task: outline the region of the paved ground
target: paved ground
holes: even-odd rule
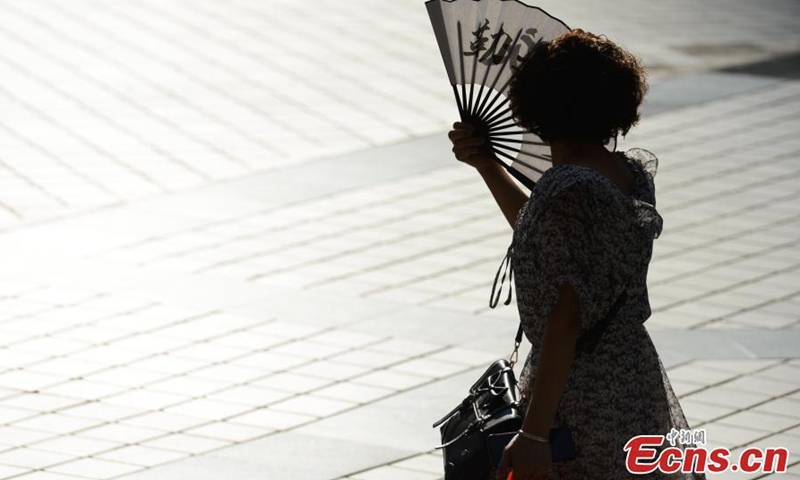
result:
[[[269,479],[287,475],[301,479],[438,479],[442,468],[431,423],[457,400],[487,363],[509,352],[516,329],[515,307],[487,308],[490,284],[511,234],[475,173],[452,160],[443,134],[455,111],[421,2],[141,1],[0,0],[0,102],[0,306],[0,479]],[[800,108],[798,3],[791,1],[584,2],[541,4],[571,24],[604,33],[634,49],[651,69],[654,82],[641,126],[621,145],[646,147],[659,154],[658,203],[666,228],[657,242],[649,279],[654,316],[647,322],[692,426],[707,428],[710,443],[740,449],[748,445],[787,446],[793,454],[791,478],[800,478],[800,219],[797,215]]]

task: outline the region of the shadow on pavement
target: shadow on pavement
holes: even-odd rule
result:
[[[800,78],[800,52],[794,52],[789,54],[781,55],[764,60],[752,63],[724,68],[716,71],[727,73],[736,73],[770,77],[775,77],[791,79]]]

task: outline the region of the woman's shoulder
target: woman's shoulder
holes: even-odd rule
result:
[[[645,173],[652,179],[655,177],[658,169],[658,159],[654,153],[646,149],[635,147],[622,152],[626,157],[640,166]]]
[[[602,190],[609,190],[610,184],[604,176],[591,167],[574,164],[562,164],[548,168],[534,187],[534,192],[538,198],[543,199],[567,192],[590,192],[597,189]],[[658,158],[650,151],[639,147],[620,152],[629,162],[637,166],[640,171],[644,174],[648,182],[652,187],[658,168]]]
[[[545,172],[536,184],[532,193],[538,202],[574,201],[584,196],[596,196],[607,190],[608,186],[603,180],[602,176],[591,167],[574,164],[564,164],[551,167]]]

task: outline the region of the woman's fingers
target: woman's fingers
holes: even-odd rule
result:
[[[459,149],[452,149],[457,159],[462,161],[466,161],[469,157],[478,153],[478,147],[466,147]]]
[[[496,470],[495,476],[495,480],[505,480],[512,467],[511,462],[511,456],[506,448],[503,453],[499,464]]]
[[[474,137],[465,138],[451,139],[451,143],[453,144],[452,152],[469,148],[478,148],[485,144],[484,138]]]
[[[473,126],[463,122],[456,122],[453,124],[454,130],[448,131],[448,136],[453,146],[452,150],[458,160],[479,169],[482,168],[493,160],[493,155],[490,148],[485,147],[490,144],[490,140],[482,136],[475,136]]]
[[[469,133],[463,130],[452,130],[448,132],[448,137],[451,141],[455,141],[461,139],[469,137],[470,135]]]
[[[535,465],[537,466],[527,468],[522,470],[529,479],[534,480],[539,480],[543,479],[545,475],[549,472],[549,469],[544,467],[540,465]]]
[[[457,139],[452,141],[454,147],[459,148],[470,146],[479,146],[485,144],[485,139],[478,137],[469,137],[467,138],[463,138]]]
[[[541,473],[537,471],[528,469],[521,467],[513,467],[513,474],[514,480],[543,480],[547,472]],[[496,475],[497,480],[507,480],[508,473],[512,471],[512,467],[510,467],[503,472],[498,472]]]
[[[471,137],[474,131],[474,127],[468,123],[460,122],[455,122],[453,125],[453,130],[450,131],[448,135],[451,140],[455,140],[455,139]]]
[[[468,155],[478,153],[484,143],[481,139],[468,139],[454,142],[452,150],[457,156],[460,154],[466,154]]]
[[[515,444],[510,443],[504,450],[500,461],[494,473],[495,480],[505,480],[509,473],[513,471],[514,480],[541,480],[547,475],[550,469],[548,462],[539,460],[536,454],[523,445]]]
[[[453,146],[452,150],[458,160],[462,161],[466,161],[472,156],[481,153],[480,145],[470,144],[457,144]]]
[[[452,130],[448,133],[448,137],[453,141],[460,139],[472,138],[473,133],[471,130],[463,129],[456,129]]]

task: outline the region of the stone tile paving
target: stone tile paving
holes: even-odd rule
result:
[[[661,160],[657,182],[659,209],[666,222],[663,235],[657,240],[650,277],[651,299],[655,314],[650,324],[656,327],[703,328],[798,328],[800,320],[797,316],[800,227],[795,206],[798,193],[796,159],[800,143],[795,133],[800,127],[800,82],[784,82],[780,86],[644,119],[640,129],[624,140],[623,148],[642,145],[656,152]],[[461,310],[473,313],[505,315],[488,309],[487,302],[491,281],[511,235],[478,177],[466,167],[455,165],[393,182],[358,189],[291,206],[261,211],[144,239],[99,254],[98,259],[143,267],[156,266],[187,272],[211,273],[268,285],[281,285]]]
[[[484,314],[489,282],[510,234],[472,172],[457,163],[385,185],[376,185],[265,211],[256,209],[225,221],[225,210],[188,213],[174,227],[169,221],[177,212],[146,212],[154,225],[111,228],[115,234],[80,247],[42,251],[38,264],[29,254],[60,231],[70,235],[78,219],[7,234],[2,239],[6,273],[3,283],[1,405],[0,463],[10,477],[31,471],[109,479],[214,452],[340,415],[484,365],[498,356],[495,350],[459,347],[443,338],[427,342],[347,328],[353,319],[335,325],[312,319],[290,321],[266,307],[260,314],[240,313],[229,298],[233,292],[251,298],[277,291],[317,292],[404,308],[418,306]],[[705,179],[683,167],[693,158],[701,166],[705,158],[677,156],[668,152],[684,148],[671,132],[686,132],[711,163],[713,150],[694,132],[728,118],[725,113],[749,107],[740,120],[763,136],[748,112],[760,119],[780,118],[782,110],[771,103],[790,104],[798,85],[788,82],[784,87],[708,104],[705,108],[659,115],[645,122],[637,142],[663,152],[659,203],[668,226],[672,218],[676,248],[666,250],[677,259],[697,245],[711,253],[691,260],[701,267],[682,274],[695,277],[695,288],[678,294],[699,294],[705,281],[725,289],[728,274],[713,273],[716,248],[706,240],[720,234],[714,220],[752,205],[731,194],[724,204],[700,197],[689,220],[680,221],[686,200],[672,197],[694,181],[701,190],[718,178],[733,192],[761,191],[753,199],[778,199],[774,216],[793,226],[790,208],[778,202],[792,193],[791,183],[771,177],[791,175],[774,152],[772,166],[743,164],[752,177],[737,176],[726,162],[706,169]],[[727,446],[787,444],[798,441],[798,361],[785,359],[731,360],[695,361],[669,369],[693,426],[708,427],[710,439]],[[787,235],[740,232],[731,222],[720,245],[743,245],[743,260],[765,256],[765,264],[751,263],[770,283],[751,282],[770,317],[796,315],[790,290],[779,289],[784,273],[767,256]],[[659,251],[652,268],[655,327],[691,328],[695,326],[659,320],[664,313],[683,319],[679,306],[658,306],[659,286],[674,284],[673,259]],[[168,302],[160,298],[163,289],[205,278],[221,278],[227,287]],[[727,312],[696,299],[698,314],[711,312],[725,318],[709,322],[709,326],[727,322]],[[403,466],[390,465],[375,473],[354,472],[355,478],[406,473]],[[465,294],[447,287],[454,267]],[[84,225],[104,225],[105,215],[80,218]],[[793,147],[773,138],[767,153]],[[116,268],[113,278],[93,273],[100,268]],[[428,278],[427,286],[406,294],[406,288]],[[766,193],[752,179],[773,183]],[[753,326],[731,322],[725,328],[749,328]],[[134,206],[117,209],[123,218]],[[238,265],[245,270],[223,270],[226,265]],[[747,144],[737,144],[737,152],[746,153]],[[494,313],[509,318],[513,309]],[[761,309],[749,309],[758,320]],[[309,268],[329,263],[327,270]],[[771,323],[759,328],[783,328]]]
[[[793,478],[800,475],[800,461],[794,453],[800,451],[800,361],[796,360],[700,360],[690,362],[668,369],[670,380],[679,398],[692,428],[706,429],[709,448],[724,447],[731,449],[731,459],[737,459],[742,450],[748,447],[787,447],[791,453],[789,474],[744,474],[736,472],[726,472],[719,474],[708,474],[708,478],[743,479],[772,478]],[[442,456],[438,449],[339,478],[358,480],[408,479],[442,480]]]
[[[262,170],[442,131],[456,114],[424,9],[419,0],[344,2],[328,0],[309,3],[280,0],[103,2],[87,0],[69,2],[4,0],[0,5],[1,65],[5,68],[0,90],[3,117],[0,121],[0,229],[12,228],[26,222],[44,220],[202,185]],[[792,0],[679,2],[645,4],[623,0],[600,3],[583,0],[567,3],[546,1],[540,4],[573,25],[608,34],[635,49],[656,77],[755,60],[800,49],[800,34],[794,21],[800,9]]]
[[[160,472],[159,465],[213,456],[268,437],[280,439],[290,431],[360,411],[481,368],[498,355],[489,336],[460,344],[443,330],[426,340],[366,328],[374,316],[416,314],[513,319],[514,306],[490,312],[486,307],[491,280],[511,234],[473,171],[446,161],[424,173],[282,205],[262,206],[230,187],[204,198],[208,185],[265,170],[442,131],[452,121],[454,108],[420,2],[193,2],[2,1],[0,19],[3,117],[0,121],[0,262],[0,478],[42,479],[107,478]],[[650,278],[654,329],[785,329],[798,327],[796,181],[799,83],[785,82],[757,91],[647,118],[624,145],[648,147],[660,155],[659,208],[665,216],[665,234],[658,240]],[[607,32],[638,49],[657,76],[752,60],[798,48],[797,2],[771,0],[768,5],[714,0],[701,5],[576,2],[569,6],[542,4],[576,25]],[[728,446],[783,445],[799,452],[797,359],[748,357],[689,361],[668,368],[694,427],[708,427],[712,441]],[[351,468],[350,478],[440,478],[442,460],[433,452],[424,452],[369,470]],[[25,223],[71,216],[50,224]]]
[[[6,73],[0,85],[0,100],[3,104],[1,164],[5,169],[0,228],[12,227],[22,221],[58,216],[73,210],[111,205],[159,193],[173,191],[317,157],[369,147],[443,129],[452,120],[452,100],[420,5],[374,1],[362,14],[364,4],[272,2],[148,2],[116,3],[83,1],[78,3],[5,1],[1,6],[0,33],[4,46],[0,59]],[[411,94],[421,108],[405,101]],[[371,22],[369,30],[358,28],[362,22]],[[323,44],[325,63],[319,60]],[[371,36],[382,41],[366,41]]]
[[[112,478],[192,455],[201,454],[312,422],[407,390],[491,360],[492,355],[482,351],[353,332],[340,328],[322,327],[181,306],[158,304],[128,295],[89,295],[78,290],[31,289],[13,297],[23,304],[37,305],[2,322],[3,342],[0,405],[0,462],[10,475],[39,470],[91,478]]]
[[[748,2],[711,1],[702,3],[685,0],[666,3],[652,2],[643,3],[632,0],[604,2],[579,1],[566,3],[555,0],[543,0],[535,3],[567,22],[572,27],[580,27],[615,39],[642,57],[646,65],[658,76],[717,68],[725,65],[752,61],[761,56],[796,51],[798,47],[797,27],[791,18],[797,15],[798,4],[786,1]]]

